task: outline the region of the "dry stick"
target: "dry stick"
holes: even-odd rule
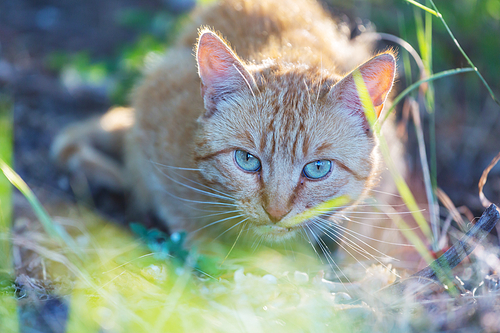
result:
[[[452,201],[449,197],[442,189],[438,187],[437,190],[437,195],[439,200],[450,213],[459,226],[461,230],[461,231],[465,232],[466,228],[466,223],[462,217],[461,216],[460,212],[455,206]],[[467,216],[467,219],[468,218],[470,222],[474,218],[473,214],[472,216]]]
[[[425,190],[427,198],[430,216],[430,221],[434,237],[432,244],[432,248],[434,251],[438,251],[438,242],[440,238],[440,232],[438,220],[438,213],[433,192],[426,150],[424,136],[421,123],[419,107],[418,103],[414,99],[410,97],[410,109],[415,127],[418,144],[419,152],[424,180]]]
[[[380,290],[379,293],[398,295],[404,294],[405,289],[408,285],[407,282],[417,282],[426,283],[438,280],[438,276],[446,271],[454,268],[472,252],[475,248],[490,232],[495,226],[500,219],[500,213],[495,205],[491,204],[485,211],[476,223],[463,237],[441,256],[425,268],[407,278],[404,279]]]
[[[483,189],[485,184],[487,180],[488,175],[491,170],[497,163],[500,159],[500,151],[496,156],[490,163],[486,169],[484,170],[482,175],[479,181],[478,188],[479,186],[479,194],[480,200],[483,206],[487,206],[492,204],[490,200],[487,199],[483,192]]]
[[[428,266],[420,271],[412,275],[411,277],[415,277],[431,279],[436,279],[436,274],[446,264],[451,269],[455,267],[467,257],[475,248],[490,232],[495,226],[500,218],[500,214],[496,207],[493,203],[485,211],[481,217],[471,229],[456,243],[452,247],[436,260]]]

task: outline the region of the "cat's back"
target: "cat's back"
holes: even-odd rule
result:
[[[180,36],[178,45],[191,48],[198,37],[199,26],[206,26],[221,33],[235,51],[246,62],[260,62],[267,59],[279,58],[294,63],[298,62],[307,63],[322,62],[325,68],[336,69],[343,74],[366,60],[371,54],[369,42],[352,42],[349,38],[350,31],[347,26],[337,24],[317,0],[223,0],[211,6],[198,9],[193,16],[193,20]]]
[[[199,8],[193,13],[190,21],[183,30],[176,43],[163,57],[148,66],[142,81],[137,87],[132,98],[139,128],[150,132],[167,130],[171,126],[176,131],[160,139],[164,142],[178,142],[179,139],[191,137],[195,125],[195,121],[203,111],[203,103],[200,93],[200,83],[193,51],[199,32],[200,27],[208,27],[220,33],[228,42],[244,63],[251,65],[277,59],[282,63],[298,64],[324,69],[333,74],[344,75],[371,56],[371,44],[365,40],[350,40],[345,26],[338,26],[316,0],[223,0],[212,5]],[[184,147],[179,147],[185,153]]]

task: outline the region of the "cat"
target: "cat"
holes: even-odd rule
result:
[[[132,108],[114,108],[102,117],[68,127],[56,139],[52,148],[55,159],[67,169],[84,173],[90,180],[112,189],[127,189],[133,193],[132,205],[140,212],[154,211],[172,232],[184,230],[194,237],[202,235],[213,239],[224,233],[246,230],[249,234],[269,242],[282,243],[312,229],[311,220],[289,224],[297,216],[334,197],[347,196],[350,202],[337,209],[336,213],[354,208],[377,184],[383,168],[379,154],[377,138],[371,131],[363,110],[353,77],[354,71],[362,75],[376,112],[380,114],[394,83],[396,72],[396,56],[391,50],[372,56],[372,43],[362,37],[351,40],[345,30],[332,19],[318,3],[312,0],[223,0],[215,4],[196,10],[176,42],[162,58],[147,67],[143,78],[132,94]],[[123,155],[123,165],[111,158],[111,154]]]

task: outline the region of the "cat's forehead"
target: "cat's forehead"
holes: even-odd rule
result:
[[[327,97],[328,94],[338,79],[331,75],[321,75],[316,71],[305,68],[300,70],[267,71],[258,77],[259,93],[251,97],[253,100],[246,111],[252,115],[246,119],[251,123],[245,128],[252,129],[251,132],[247,131],[245,136],[254,149],[266,156],[293,161],[302,160],[312,155],[319,156],[328,152],[341,139],[345,139],[344,127],[352,125],[348,118],[334,107]]]
[[[306,99],[314,98],[317,99],[328,92],[333,85],[341,79],[342,77],[333,72],[323,68],[311,67],[303,64],[273,63],[268,63],[254,71],[256,82],[259,89],[272,93],[282,93],[287,94],[288,100],[282,100],[282,102],[292,101],[293,98]]]

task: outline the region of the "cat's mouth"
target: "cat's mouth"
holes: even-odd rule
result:
[[[272,237],[276,239],[284,240],[292,238],[296,236],[296,235],[304,225],[302,222],[301,224],[291,227],[283,227],[275,224],[271,224],[255,226],[254,231],[259,235],[268,237]]]
[[[280,227],[285,229],[289,229],[302,226],[310,220],[314,218],[323,216],[331,214],[341,208],[345,207],[346,204],[352,202],[351,198],[347,195],[343,195],[336,197],[332,198],[302,212],[290,218],[281,221],[276,224],[277,227]]]
[[[346,195],[342,195],[328,200],[314,207],[304,211],[292,217],[283,219],[275,224],[270,223],[266,224],[259,224],[254,226],[254,232],[260,236],[272,238],[276,240],[286,240],[294,237],[311,222],[316,218],[328,218],[333,214],[339,210],[339,208],[343,208],[347,203],[351,202],[350,197]]]

